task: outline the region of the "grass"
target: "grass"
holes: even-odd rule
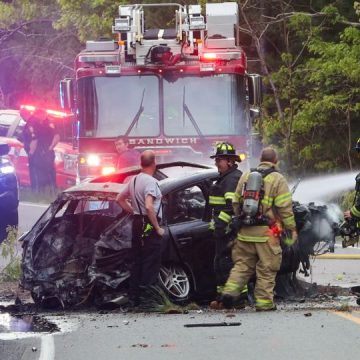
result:
[[[8,234],[6,239],[2,243],[0,247],[0,254],[2,258],[4,258],[7,264],[5,266],[0,272],[0,282],[9,281],[16,281],[20,279],[21,273],[21,258],[18,253],[17,242],[17,235],[18,231],[17,227],[13,226],[7,226],[7,232]]]

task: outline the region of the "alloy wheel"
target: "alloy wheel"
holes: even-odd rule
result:
[[[170,264],[165,266],[164,265],[160,268],[159,277],[160,281],[162,285],[168,293],[171,298],[175,300],[184,300],[188,298],[190,291],[190,280],[187,274],[183,268],[179,265]]]

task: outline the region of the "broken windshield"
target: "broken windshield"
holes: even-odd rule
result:
[[[201,136],[238,135],[245,134],[247,130],[247,121],[245,111],[245,85],[243,76],[232,74],[221,74],[210,76],[187,76],[168,79],[164,77],[164,131],[166,136]]]

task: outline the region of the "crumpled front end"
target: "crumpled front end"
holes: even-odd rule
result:
[[[44,307],[71,307],[94,301],[99,304],[110,299],[124,290],[129,274],[129,250],[131,243],[131,218],[119,206],[112,197],[100,200],[96,197],[80,197],[67,195],[62,197],[52,204],[48,210],[24,239],[24,248],[22,264],[23,274],[21,283],[24,288],[31,291],[34,301]]]

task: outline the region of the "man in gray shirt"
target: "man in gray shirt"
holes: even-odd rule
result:
[[[132,256],[133,264],[130,270],[130,296],[136,306],[139,302],[140,287],[147,288],[157,282],[161,261],[161,240],[164,233],[164,229],[160,227],[159,223],[162,217],[161,200],[162,195],[157,181],[153,176],[156,169],[155,154],[152,150],[147,150],[142,153],[140,158],[142,171],[128,182],[124,190],[118,195],[117,200],[123,209],[134,215],[133,225],[132,246]]]

